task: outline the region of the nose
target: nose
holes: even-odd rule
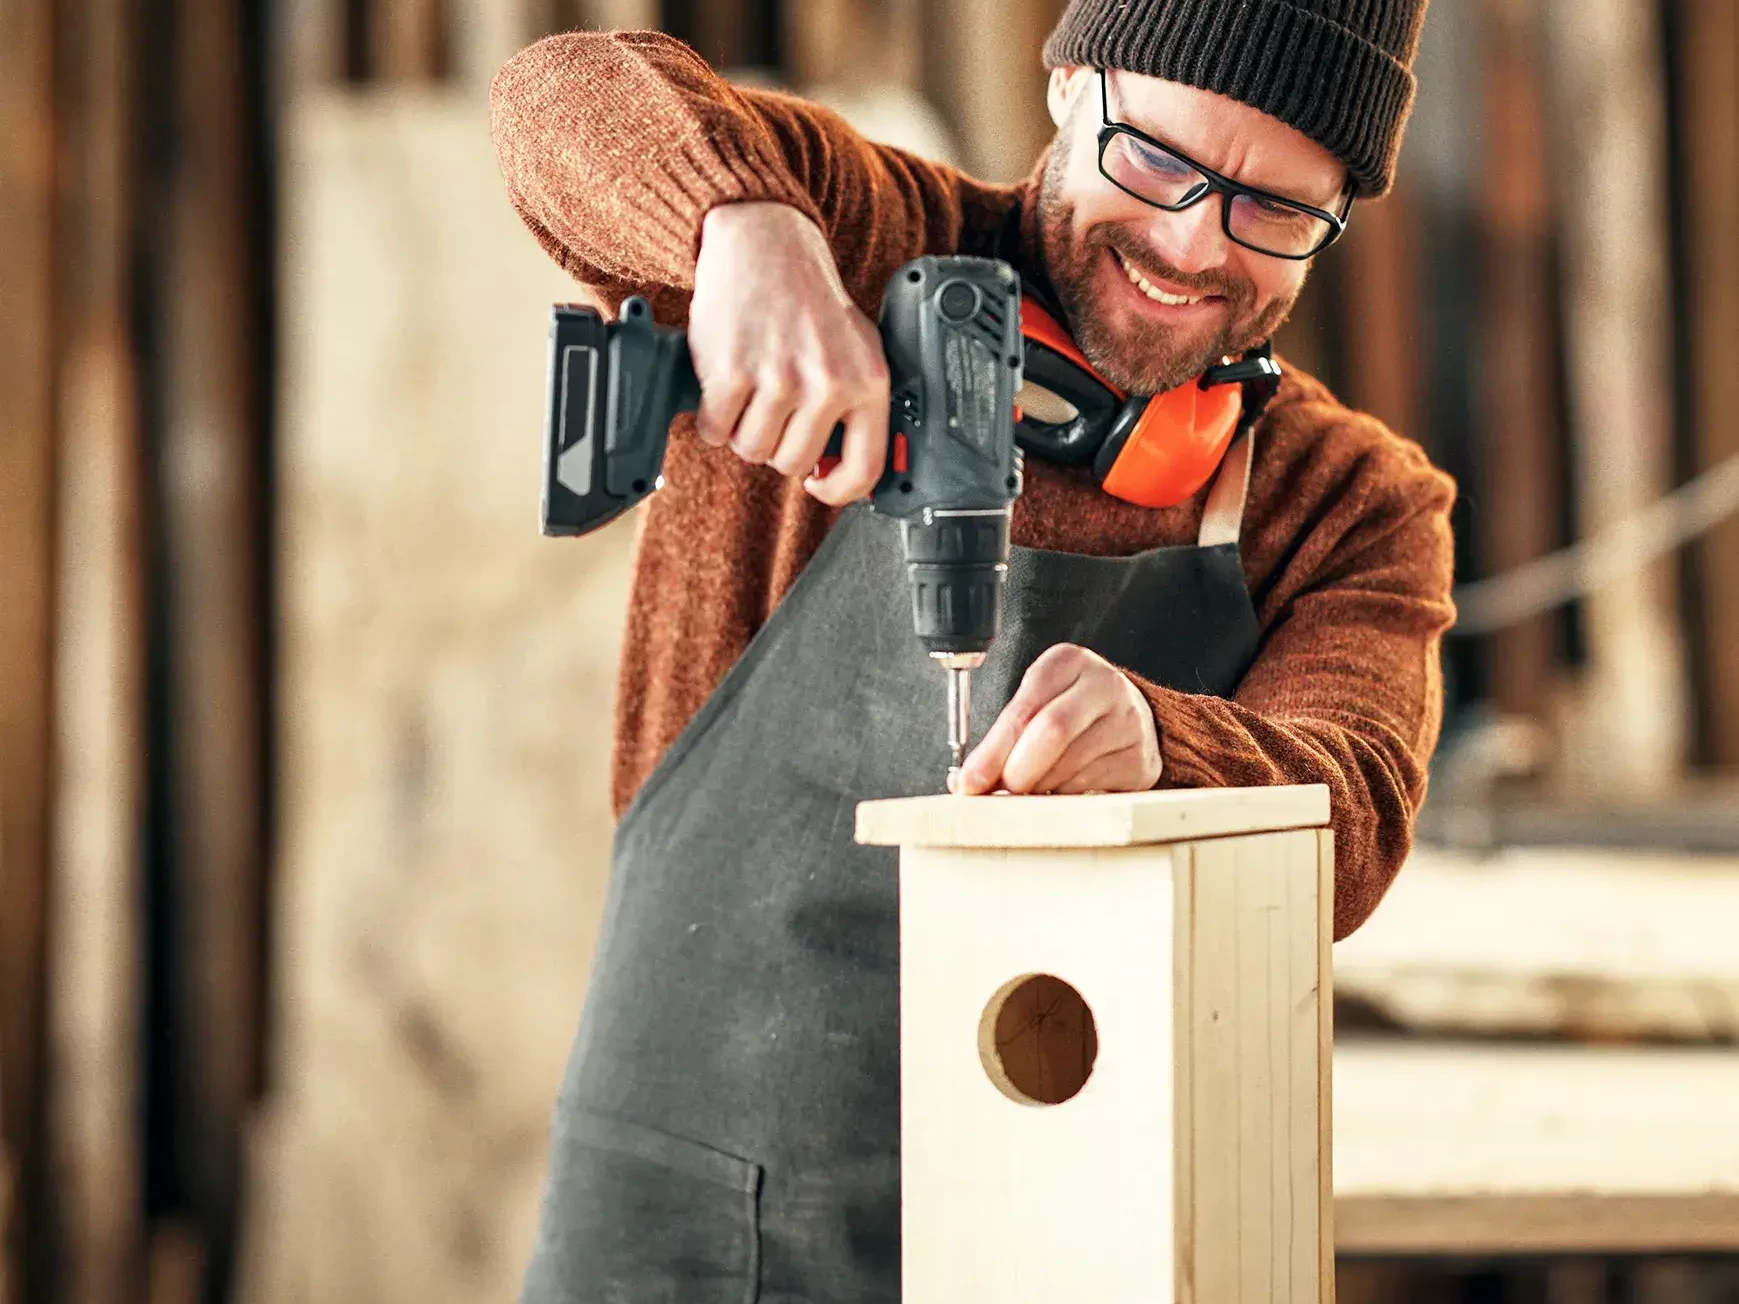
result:
[[[1181,272],[1194,273],[1217,269],[1225,265],[1229,252],[1229,242],[1224,232],[1220,206],[1225,200],[1220,194],[1210,194],[1205,198],[1180,212],[1156,212],[1153,216],[1150,233],[1155,250]]]

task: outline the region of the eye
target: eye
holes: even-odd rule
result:
[[[1127,137],[1127,144],[1132,160],[1144,170],[1169,179],[1190,179],[1198,176],[1194,169],[1167,152],[1152,146],[1133,137]]]

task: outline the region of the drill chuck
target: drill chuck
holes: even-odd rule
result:
[[[937,510],[903,523],[914,629],[924,649],[933,656],[982,653],[990,647],[1000,626],[1009,553],[1011,508]]]

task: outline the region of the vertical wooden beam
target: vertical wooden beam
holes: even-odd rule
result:
[[[1707,469],[1739,453],[1739,370],[1730,355],[1739,338],[1739,6],[1731,0],[1676,0],[1680,49],[1678,87],[1683,139],[1685,243],[1691,422],[1698,469]],[[1701,610],[1705,740],[1711,760],[1718,765],[1739,768],[1739,519],[1730,519],[1712,531],[1693,551]]]
[[[286,96],[292,96],[307,88],[336,82],[344,78],[346,65],[346,44],[344,0],[281,0],[277,10],[282,16],[278,25],[284,39],[272,42],[279,65],[279,84],[285,88]]]
[[[1404,181],[1382,200],[1361,208],[1346,236],[1344,293],[1348,305],[1344,318],[1350,398],[1361,408],[1407,438],[1423,441],[1422,417],[1419,267],[1415,237],[1417,213]]]
[[[258,275],[247,238],[252,223],[249,76],[240,26],[242,0],[174,0],[176,154],[168,187],[161,358],[162,426],[159,459],[166,657],[167,867],[170,880],[173,1043],[177,1048],[173,1110],[178,1186],[207,1235],[214,1278],[222,1280],[237,1202],[240,1129],[256,1084],[263,844],[261,567],[264,529],[259,478],[263,459],[255,309]]]
[[[372,63],[375,79],[383,82],[418,83],[437,81],[444,76],[450,64],[449,33],[444,0],[372,0],[369,11]]]
[[[658,0],[577,0],[582,22],[587,28],[597,30],[648,30],[658,27]]]
[[[1610,526],[1651,502],[1670,487],[1672,462],[1669,336],[1663,63],[1655,7],[1626,0],[1545,5],[1564,189],[1581,200],[1563,211],[1566,325],[1572,427],[1577,440],[1577,520],[1583,536]],[[1586,790],[1647,797],[1663,795],[1681,775],[1687,726],[1685,668],[1671,563],[1656,563],[1606,585],[1584,604],[1590,663],[1577,716],[1567,722],[1566,780]]]
[[[1025,177],[1054,132],[1045,101],[1046,79],[1041,60],[1042,44],[1065,6],[1064,0],[925,0],[923,87],[944,114],[962,142],[966,168],[991,181],[1012,181]]]
[[[1484,179],[1478,195],[1480,228],[1478,400],[1482,432],[1482,548],[1487,573],[1502,573],[1549,552],[1559,541],[1560,498],[1552,316],[1551,213],[1541,72],[1539,0],[1482,0],[1480,45],[1483,50]],[[1553,618],[1545,614],[1495,634],[1489,645],[1489,696],[1501,712],[1537,714],[1544,709],[1556,651]]]
[[[64,1279],[56,1284],[65,1304],[130,1304],[141,1266],[141,1181],[139,1143],[140,842],[144,632],[140,589],[142,465],[131,337],[134,125],[137,120],[137,11],[134,0],[61,0],[60,228],[72,252],[60,265],[66,359],[59,376],[55,685],[55,793],[47,971],[49,1187]]]
[[[54,312],[53,308],[53,0],[0,0],[0,428],[0,673],[0,1132],[16,1166],[13,1214],[0,1253],[11,1259],[17,1290],[32,1290],[30,1264],[39,1247],[34,1203],[41,1189],[41,1090],[43,929],[46,891],[51,619],[51,540]]]
[[[920,0],[786,0],[783,7],[784,67],[786,81],[799,88],[825,87],[857,94],[894,87],[917,89],[920,77],[923,41]]]

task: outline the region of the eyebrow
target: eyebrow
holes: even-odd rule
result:
[[[1346,198],[1351,181],[1350,175],[1344,175],[1336,191],[1325,200],[1306,199],[1285,191],[1239,178],[1221,169],[1214,169],[1221,175],[1268,196],[1338,214]],[[1111,69],[1100,69],[1100,76],[1102,91],[1102,117],[1111,123],[1128,128],[1178,154],[1187,161],[1194,162],[1194,156],[1159,133],[1141,125],[1112,116],[1111,103]]]

